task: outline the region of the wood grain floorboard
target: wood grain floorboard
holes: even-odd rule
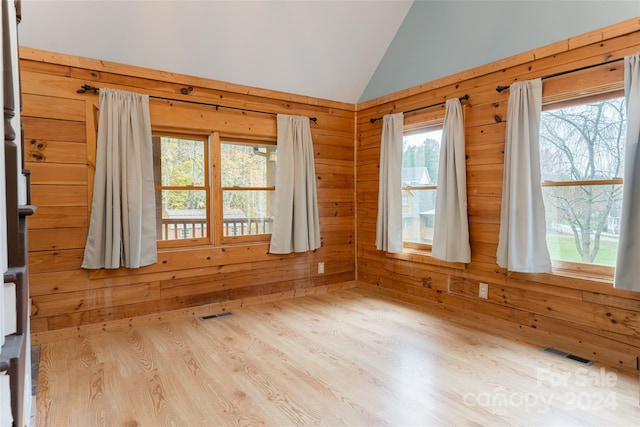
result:
[[[237,309],[233,315],[209,320],[190,318],[138,325],[119,331],[105,332],[42,345],[37,400],[39,426],[345,426],[573,426],[637,426],[640,419],[640,383],[637,373],[597,364],[587,367],[540,351],[527,343],[509,339],[436,309],[419,308],[360,289],[354,289]]]

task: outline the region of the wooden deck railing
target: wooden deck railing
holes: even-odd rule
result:
[[[270,217],[247,217],[245,218],[224,218],[223,223],[223,236],[239,236],[248,235],[267,234],[271,233],[271,225],[274,219]]]
[[[192,239],[206,237],[207,235],[207,229],[206,218],[163,218],[161,223],[162,235],[162,240]]]
[[[207,237],[207,226],[205,218],[165,218],[161,219],[162,240],[190,239]],[[271,233],[271,225],[274,218],[256,217],[243,217],[239,218],[223,218],[223,236],[239,236],[248,235],[267,234]]]

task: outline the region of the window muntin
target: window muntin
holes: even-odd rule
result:
[[[163,134],[159,133],[153,136],[153,148],[154,176],[156,195],[156,224],[157,238],[160,246],[169,246],[182,245],[186,240],[196,243],[204,243],[209,242],[210,221],[208,173],[207,138],[203,136],[177,135]]]
[[[430,249],[433,237],[433,229],[435,217],[435,204],[442,128],[438,127],[432,127],[405,134],[403,138],[402,183],[402,221],[403,243],[404,247],[419,249]]]
[[[222,206],[223,219],[222,224],[222,236],[224,240],[250,239],[255,240],[270,234],[273,221],[273,207],[275,200],[275,178],[277,158],[276,146],[272,144],[247,141],[238,141],[220,140],[220,158]]]
[[[626,121],[624,99],[617,93],[605,98],[600,95],[578,101],[574,100],[560,107],[545,109],[541,116],[540,139],[541,173],[547,225],[547,243],[554,266],[564,269],[612,275],[617,253],[622,193],[622,180],[624,160],[624,145]]]

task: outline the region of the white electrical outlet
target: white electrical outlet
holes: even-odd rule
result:
[[[325,268],[325,263],[323,262],[318,262],[318,274],[324,274]]]
[[[480,298],[487,299],[488,297],[488,288],[490,286],[486,283],[479,282],[479,296]]]

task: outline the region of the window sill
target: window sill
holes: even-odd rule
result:
[[[204,244],[191,244],[176,246],[163,246],[157,248],[158,253],[183,252],[187,251],[216,249],[221,248],[255,246],[268,246],[270,242],[269,241],[249,240],[244,241],[230,242],[223,242],[219,244],[208,243]]]
[[[508,272],[508,277],[523,280],[537,280],[537,278],[545,277],[544,282],[548,282],[556,285],[579,288],[584,290],[587,283],[595,285],[595,289],[603,284],[613,288],[613,274],[600,274],[592,272],[581,271],[573,269],[572,270],[557,267],[554,265],[551,273],[532,273]]]
[[[597,274],[589,272],[584,272],[572,270],[567,270],[559,268],[553,267],[551,274],[564,277],[578,279],[587,280],[606,284],[613,285],[613,276],[604,274]]]
[[[164,240],[156,240],[156,246],[159,253],[166,250],[170,251],[178,249],[185,249],[210,246],[209,240],[206,238],[201,239],[186,239]]]
[[[392,253],[386,252],[385,256],[389,258],[397,259],[444,267],[462,270],[466,270],[466,263],[450,262],[431,257],[431,250],[422,250],[410,248],[404,248],[402,253]]]
[[[256,244],[269,243],[271,240],[271,234],[253,234],[255,235],[232,236],[226,236],[222,238],[221,245],[228,245],[233,246],[233,245]]]

